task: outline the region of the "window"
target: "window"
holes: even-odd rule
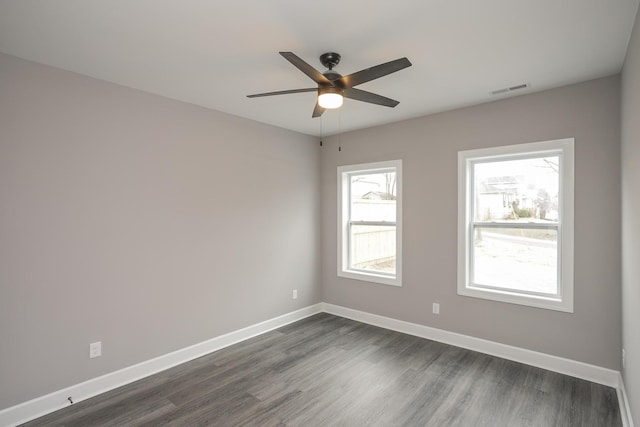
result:
[[[458,256],[458,294],[468,296],[569,312],[573,312],[573,187],[574,139],[559,140],[458,152],[458,201],[459,205]]]
[[[401,225],[402,187],[401,160],[338,167],[338,276],[390,285],[401,286]]]

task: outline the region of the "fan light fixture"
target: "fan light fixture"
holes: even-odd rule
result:
[[[318,90],[318,105],[323,108],[328,109],[335,109],[341,107],[343,104],[343,91],[337,87],[331,86],[321,87]]]

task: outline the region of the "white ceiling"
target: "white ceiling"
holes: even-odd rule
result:
[[[614,74],[621,70],[639,0],[375,0],[325,0],[321,2],[282,0],[0,0],[0,51],[8,54],[311,135],[327,135],[377,125]],[[336,71],[344,75],[404,56],[408,57],[414,66],[363,85],[358,88],[399,100],[400,104],[394,109],[346,99],[341,109],[325,112],[321,119],[311,119],[316,94],[306,93],[249,99],[246,94],[316,86],[313,82],[277,53],[290,50],[323,72],[318,56],[331,50],[343,55]],[[532,87],[504,95],[490,95],[491,91],[528,82]]]

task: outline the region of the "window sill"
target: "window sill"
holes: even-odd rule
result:
[[[573,302],[565,296],[564,300],[557,298],[529,295],[513,292],[463,286],[458,286],[458,295],[514,304],[564,312],[573,313]]]
[[[401,280],[397,277],[391,277],[377,274],[373,273],[366,273],[358,271],[348,270],[342,270],[337,272],[339,277],[340,277],[363,281],[376,283],[386,285],[399,287],[403,286]]]

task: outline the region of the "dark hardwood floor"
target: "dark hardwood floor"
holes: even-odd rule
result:
[[[406,426],[598,426],[622,426],[616,392],[611,388],[518,363],[325,314],[319,314],[227,348],[29,422],[26,426]]]

